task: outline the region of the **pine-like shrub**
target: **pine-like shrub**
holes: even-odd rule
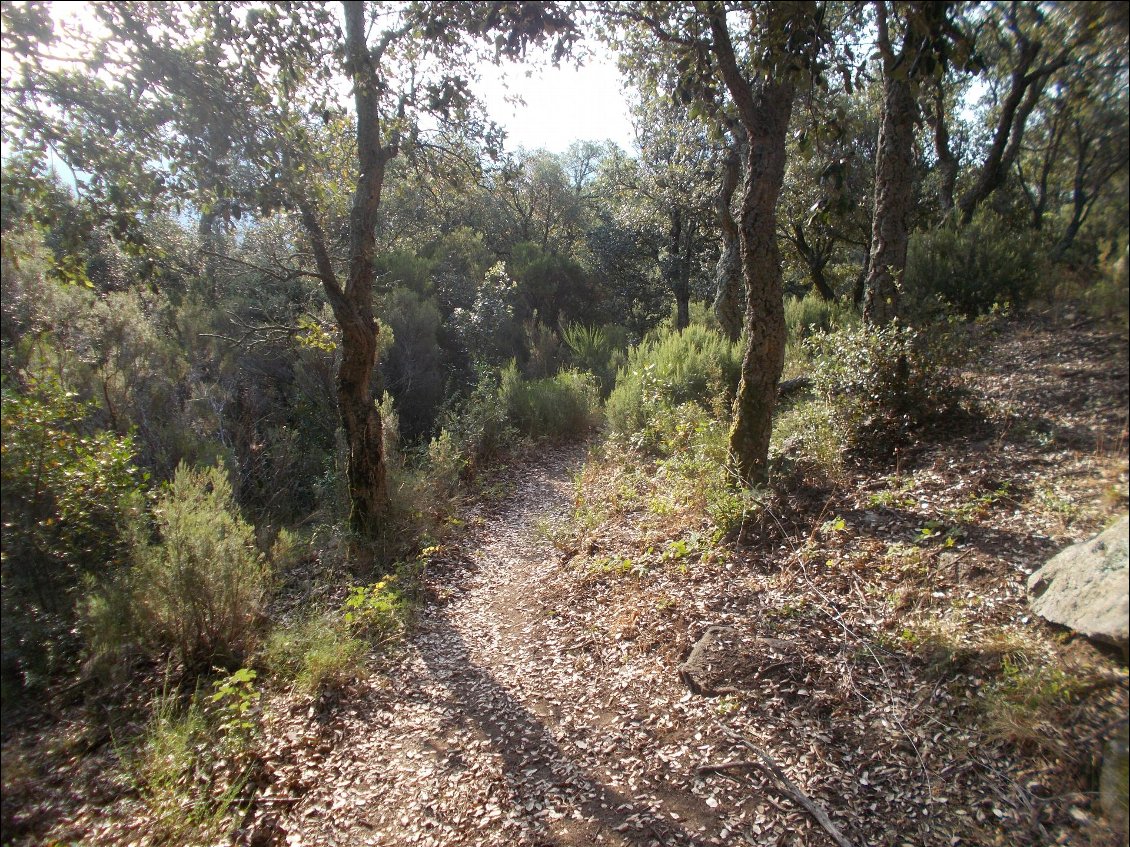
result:
[[[606,407],[608,422],[614,435],[630,440],[647,449],[655,449],[656,443],[649,433],[655,431],[660,419],[680,404],[695,403],[718,419],[728,416],[740,374],[742,350],[739,344],[731,342],[719,333],[702,325],[693,324],[681,331],[666,330],[651,336],[629,351],[627,363],[620,371]]]
[[[205,668],[215,665],[237,667],[256,645],[270,576],[268,564],[254,544],[254,528],[240,517],[226,472],[220,465],[199,472],[182,464],[154,509],[159,541],[138,544],[132,580],[133,596],[141,639],[155,650],[168,649],[189,668]]]
[[[510,422],[519,433],[534,438],[564,438],[582,436],[596,423],[599,412],[599,393],[594,376],[575,370],[562,371],[549,378],[528,380],[523,378],[513,363],[500,374],[499,401]]]
[[[570,360],[575,368],[591,373],[596,377],[602,396],[607,396],[614,384],[617,370],[624,364],[627,344],[627,332],[621,327],[613,325],[603,326],[588,326],[578,323],[566,323],[562,329],[561,337],[570,354]]]
[[[1011,230],[997,218],[985,214],[960,230],[950,226],[913,235],[910,242],[903,287],[909,313],[929,317],[948,307],[971,319],[990,310],[995,305],[1020,307],[1034,296],[1045,274],[1042,249],[1032,235]]]
[[[828,301],[814,293],[810,292],[802,297],[786,297],[784,303],[785,318],[788,340],[799,342],[813,334],[820,332],[828,332],[841,327],[851,326],[858,322],[858,317],[851,304],[843,301]]]

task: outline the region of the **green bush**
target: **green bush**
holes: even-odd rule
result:
[[[1085,309],[1092,315],[1108,320],[1118,320],[1124,328],[1130,323],[1130,273],[1128,273],[1128,260],[1130,260],[1130,247],[1124,247],[1120,250],[1112,248],[1100,261],[1096,277],[1084,294],[1083,300]]]
[[[449,406],[441,416],[439,433],[428,445],[426,452],[428,463],[437,482],[448,488],[453,487],[461,476],[488,462],[515,437],[515,431],[508,419],[506,407],[500,402],[498,378],[488,373],[483,375],[470,395],[463,401]]]
[[[627,346],[627,330],[614,325],[602,326],[587,326],[577,323],[567,323],[562,330],[562,340],[569,351],[571,361],[575,368],[591,373],[596,377],[602,396],[606,397],[614,385],[617,371],[625,362],[625,350]]]
[[[142,510],[141,476],[132,465],[133,440],[107,432],[87,432],[83,423],[92,410],[53,379],[25,376],[28,384],[22,392],[5,383],[2,390],[2,486],[3,532],[0,544],[3,582],[2,638],[4,683],[28,684],[56,670],[76,655],[80,644],[72,636],[76,615],[76,599],[85,579],[106,580],[129,559],[129,526]]]
[[[1032,234],[1011,231],[1000,219],[984,214],[962,230],[950,226],[916,234],[911,238],[904,280],[904,290],[908,313],[930,318],[942,307],[951,307],[970,319],[990,310],[995,305],[1020,307],[1037,293],[1037,288],[1045,274],[1043,253],[1039,243]]]
[[[654,449],[663,417],[680,404],[695,403],[719,420],[728,416],[740,374],[742,352],[740,344],[731,342],[719,333],[702,325],[694,324],[681,331],[666,330],[650,336],[629,351],[627,363],[619,372],[616,385],[608,399],[606,413],[613,435],[632,440],[644,449]]]
[[[802,297],[786,297],[784,303],[785,319],[787,330],[787,336],[790,341],[800,341],[816,333],[824,333],[843,327],[851,326],[859,322],[857,314],[851,303],[843,301],[828,301],[816,294],[811,292]]]
[[[351,633],[349,625],[338,615],[325,613],[311,615],[296,625],[279,627],[272,631],[266,642],[263,660],[268,670],[277,677],[292,680],[300,691],[315,696],[327,690],[340,689],[357,677],[363,668],[368,646],[365,641]]]
[[[948,368],[958,361],[957,347],[945,332],[923,333],[895,323],[880,329],[862,326],[812,336],[804,343],[812,359],[811,375],[816,392],[830,405],[832,422],[846,442],[856,442],[863,434],[889,433],[899,427],[921,423],[952,405],[955,387]]]
[[[563,438],[581,436],[596,423],[599,407],[599,393],[593,375],[573,370],[562,371],[550,378],[527,380],[520,375],[512,362],[501,374],[498,399],[509,421],[518,432],[532,438]]]
[[[235,667],[251,653],[257,641],[270,575],[266,561],[254,544],[254,528],[240,517],[226,472],[220,465],[199,472],[181,465],[154,509],[160,539],[155,543],[138,543],[131,583],[141,637],[153,648],[168,649],[189,668],[206,668],[216,665]]]
[[[784,474],[806,477],[819,482],[837,478],[842,470],[842,438],[835,425],[832,406],[821,397],[801,401],[779,412],[774,420],[770,457],[776,470]]]

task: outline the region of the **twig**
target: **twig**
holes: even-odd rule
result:
[[[723,728],[730,737],[750,750],[757,756],[759,761],[751,761],[733,762],[703,766],[719,772],[743,766],[753,766],[777,781],[779,790],[810,813],[840,847],[853,847],[852,843],[841,833],[821,806],[810,798],[797,786],[789,778],[770,755],[744,737]]]

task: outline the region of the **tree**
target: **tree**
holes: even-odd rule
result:
[[[1040,37],[1048,21],[1047,11],[1038,4],[1011,2],[994,8],[1000,15],[990,15],[988,29],[992,43],[986,48],[1000,57],[999,64],[1004,67],[1008,57],[1014,57],[1011,66],[1007,68],[1008,80],[1003,90],[990,143],[971,185],[958,200],[957,206],[963,226],[970,222],[978,206],[1003,184],[1019,154],[1027,122],[1053,74],[1067,66],[1075,49],[1088,37],[1085,25],[1082,31],[1069,25],[1066,31],[1056,26],[1051,29],[1064,39],[1050,49]],[[1054,16],[1062,24],[1075,13],[1065,10]]]
[[[952,4],[919,2],[902,4],[902,17],[897,21],[891,19],[890,10],[898,7],[883,0],[874,3],[876,18],[876,41],[882,69],[883,99],[875,169],[873,224],[863,317],[868,324],[882,326],[897,316],[899,288],[906,263],[913,206],[915,124],[918,113],[917,99],[921,82],[942,74],[952,43],[966,48],[950,17]],[[894,43],[895,24],[901,25],[902,37],[897,47]]]
[[[347,443],[352,528],[365,537],[379,532],[388,501],[380,418],[372,398],[378,331],[372,304],[377,215],[389,163],[426,136],[418,118],[429,113],[440,125],[470,125],[474,107],[466,81],[480,52],[471,41],[491,39],[496,56],[519,57],[528,43],[556,33],[558,56],[575,36],[573,24],[555,4],[518,3],[342,4],[342,26],[331,7],[309,4],[281,5],[114,3],[95,6],[103,32],[83,39],[53,30],[46,4],[4,5],[4,50],[19,62],[3,83],[16,129],[4,132],[28,149],[52,150],[83,178],[77,186],[118,222],[119,235],[137,246],[138,221],[163,206],[196,208],[206,232],[248,215],[297,214],[313,257],[312,268],[296,268],[321,283],[341,335],[341,360],[337,377],[338,404]],[[53,43],[74,51],[61,62],[43,47]],[[339,180],[353,184],[351,202],[333,191]],[[337,93],[345,82],[352,88],[352,109]],[[347,245],[344,263],[334,253],[340,241]]]
[[[715,273],[715,287],[714,312],[723,331],[732,342],[740,338],[743,323],[744,299],[740,235],[738,223],[733,214],[733,198],[742,179],[742,163],[745,158],[746,139],[742,126],[735,121],[729,128],[729,139],[721,164],[721,178],[715,203],[721,237],[720,251]]]
[[[768,476],[768,450],[786,339],[780,256],[777,243],[776,207],[785,169],[787,132],[797,87],[820,77],[819,54],[827,36],[821,8],[814,2],[776,2],[729,4],[711,2],[689,7],[666,3],[646,3],[613,7],[608,13],[613,20],[624,21],[647,39],[635,39],[635,55],[641,63],[656,65],[649,73],[655,80],[667,75],[677,80],[676,93],[692,113],[716,121],[724,112],[726,95],[748,140],[738,221],[746,299],[744,320],[747,339],[728,443],[737,476],[747,488],[766,483]],[[740,29],[731,30],[731,20],[741,20]],[[734,30],[744,34],[735,44]]]

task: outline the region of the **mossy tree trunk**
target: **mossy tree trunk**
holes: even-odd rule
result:
[[[755,487],[768,482],[768,454],[779,381],[783,366],[786,337],[780,257],[778,248],[776,206],[785,175],[786,139],[796,86],[790,73],[769,74],[754,83],[740,71],[722,10],[714,5],[710,20],[720,71],[733,99],[748,142],[739,224],[742,268],[746,291],[744,320],[747,339],[729,438],[730,456],[738,477],[744,487]],[[811,15],[815,4],[774,4],[771,11],[785,23],[799,24],[804,14]]]

